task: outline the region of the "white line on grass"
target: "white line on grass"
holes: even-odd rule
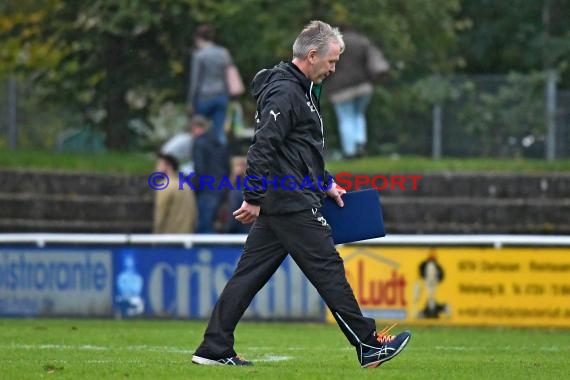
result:
[[[78,346],[70,345],[44,344],[36,344],[38,345],[30,344],[4,344],[0,346],[0,348],[14,349],[33,350],[78,350],[101,351],[108,350],[108,347],[97,346],[93,345],[82,345]]]
[[[86,360],[85,363],[92,364],[111,364],[115,363],[126,364],[143,364],[148,362],[141,360],[136,360],[130,359],[132,360],[127,360],[119,359],[121,360],[107,359],[89,359],[91,360]]]
[[[191,350],[173,347],[160,346],[138,345],[132,345],[124,347],[107,347],[88,344],[86,345],[69,345],[47,344],[40,344],[36,345],[32,344],[18,344],[0,344],[0,348],[4,349],[35,350],[84,351],[105,351],[113,349],[117,350],[124,349],[131,351],[136,351],[157,352],[183,354],[191,354],[195,351]],[[264,355],[254,360],[264,362],[277,362],[291,360],[292,356],[278,355],[270,353]],[[114,359],[93,359],[86,361],[89,363],[102,364],[114,362]],[[254,347],[249,350],[255,350],[262,349],[262,347]],[[131,363],[138,363],[140,362],[135,360]]]
[[[124,349],[132,351],[164,352],[171,353],[191,354],[195,351],[192,350],[174,347],[160,346],[136,345],[132,345],[124,347],[120,346],[110,346],[108,347],[92,345],[69,345],[47,344],[40,344],[36,345],[32,344],[0,344],[0,348],[9,349],[36,350],[59,350],[63,351],[70,350],[97,351],[104,351],[112,349]]]
[[[269,354],[257,359],[255,359],[255,361],[262,362],[277,362],[290,360],[293,358],[289,356],[284,356]]]
[[[50,350],[71,351],[69,350],[90,351],[125,350],[143,352],[156,352],[189,355],[195,351],[179,347],[140,345],[118,346],[102,346],[89,344],[77,345],[37,344],[24,344],[14,343],[12,344],[0,344],[0,349],[33,350]],[[517,352],[534,351],[538,350],[546,352],[559,352],[567,349],[555,345],[534,347],[532,346],[519,346],[515,347],[509,346],[494,348],[501,351]],[[431,347],[418,347],[411,346],[408,350],[417,351],[421,351],[425,349],[444,351],[481,351],[487,349],[487,347],[475,346],[443,346],[439,345]],[[260,361],[275,361],[290,360],[291,356],[283,356],[268,354],[261,357]],[[353,347],[339,347],[335,349],[328,348],[312,347],[312,351],[346,351],[353,350]],[[256,346],[245,349],[256,352],[263,351],[273,351],[276,347],[263,347]],[[288,351],[306,351],[308,347],[290,347],[281,349]]]
[[[537,350],[549,352],[558,352],[562,350],[559,346],[542,346],[538,347],[530,346],[518,346],[514,347],[510,346],[504,346],[502,347],[494,347],[495,350],[503,351],[516,352],[535,351]],[[477,346],[434,346],[433,349],[445,351],[477,351],[479,352],[489,348],[485,347]],[[413,347],[413,349],[417,349],[417,347]]]
[[[136,351],[162,352],[174,353],[189,354],[193,354],[195,350],[192,350],[181,348],[165,346],[160,346],[138,345],[132,345],[126,347],[127,350]]]

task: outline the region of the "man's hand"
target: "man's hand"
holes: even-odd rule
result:
[[[241,207],[233,212],[233,216],[234,216],[236,220],[243,224],[248,224],[253,222],[259,217],[260,209],[260,205],[254,205],[250,204],[243,200]]]
[[[346,193],[346,190],[340,187],[338,187],[334,182],[331,188],[326,190],[326,194],[331,198],[335,200],[335,201],[339,207],[343,207],[344,203],[341,197],[343,195]]]

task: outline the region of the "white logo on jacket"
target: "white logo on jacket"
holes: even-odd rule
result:
[[[322,215],[318,217],[317,218],[317,214],[318,210],[316,208],[312,208],[313,217],[314,216],[315,216],[317,221],[321,223],[322,226],[327,226],[328,224],[326,220]]]
[[[309,107],[311,112],[316,112],[316,110],[312,103],[313,102],[307,101],[307,103],[306,103],[308,107]]]
[[[270,110],[270,114],[274,116],[274,120],[276,121],[277,117],[281,112],[277,112],[276,114],[273,110]]]

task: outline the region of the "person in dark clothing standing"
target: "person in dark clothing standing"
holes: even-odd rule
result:
[[[367,128],[366,111],[373,95],[374,81],[382,74],[387,72],[390,66],[383,54],[368,38],[345,25],[343,29],[343,36],[346,45],[346,49],[334,75],[327,80],[324,86],[327,96],[333,105],[336,113],[343,157],[351,158],[365,154],[367,142]]]
[[[236,156],[231,159],[232,165],[231,179],[233,188],[229,192],[227,202],[228,209],[226,213],[228,217],[227,228],[227,233],[246,234],[250,231],[251,224],[242,224],[233,217],[232,213],[241,206],[243,199],[242,191],[239,188],[239,180],[245,176],[246,167],[247,167],[246,157],[240,156]]]
[[[230,97],[226,80],[226,71],[233,61],[228,49],[215,43],[214,39],[215,35],[214,30],[210,25],[202,25],[197,28],[194,38],[195,49],[192,55],[187,105],[189,110],[212,119],[212,127],[214,136],[223,144],[227,144],[227,138],[224,130],[224,126]]]
[[[250,186],[244,190],[244,202],[233,214],[242,223],[254,223],[248,235],[243,252],[233,276],[228,282],[212,312],[203,340],[192,358],[192,363],[208,365],[252,365],[234,352],[234,329],[255,295],[270,278],[289,253],[323,298],[349,342],[354,346],[361,366],[372,368],[398,355],[410,340],[410,332],[404,332],[395,336],[387,334],[387,329],[376,333],[375,320],[363,316],[346,277],[343,262],[334,246],[331,230],[319,211],[325,196],[333,198],[340,208],[344,206],[341,196],[345,191],[337,188],[325,171],[323,155],[324,143],[324,130],[319,107],[320,83],[333,72],[344,47],[342,36],[337,29],[321,21],[313,21],[307,25],[297,38],[293,46],[293,60],[259,72],[253,80],[252,88],[257,104],[255,135],[247,155],[246,175],[251,176]],[[272,177],[295,177],[296,191],[263,186],[263,176]],[[307,177],[320,183],[315,187],[301,187],[302,181]]]
[[[226,145],[220,142],[215,133],[209,126],[209,124],[204,118],[196,117],[191,124],[191,133],[194,140],[192,150],[192,155],[196,182],[194,183],[197,193],[198,219],[196,233],[215,233],[214,224],[218,210],[224,199],[226,188],[220,185],[223,177],[228,175],[230,170],[229,165],[229,156],[227,150]]]

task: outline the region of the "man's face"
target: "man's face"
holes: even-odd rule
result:
[[[190,132],[194,137],[198,137],[202,135],[208,131],[200,124],[194,123],[196,124],[192,124],[190,128]]]
[[[311,71],[309,74],[309,78],[315,83],[320,84],[328,76],[335,72],[336,64],[339,60],[340,56],[340,45],[336,42],[330,42],[328,50],[323,55],[319,55],[315,49],[311,51],[308,58],[311,65]]]
[[[157,172],[161,172],[165,173],[169,172],[171,168],[167,161],[165,159],[161,158],[159,158],[156,163],[155,169]]]

